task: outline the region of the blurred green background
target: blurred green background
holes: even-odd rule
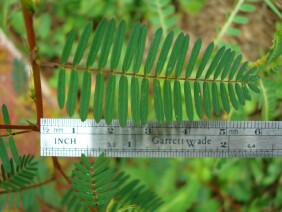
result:
[[[149,27],[149,39],[157,27],[163,27],[165,32],[172,30],[189,33],[193,42],[199,37],[203,37],[203,46],[214,40],[220,45],[224,44],[229,45],[241,52],[246,60],[255,61],[265,56],[272,44],[273,36],[276,30],[281,30],[281,1],[248,1],[256,10],[252,12],[240,12],[240,14],[248,18],[248,22],[244,24],[232,23],[234,28],[240,30],[235,33],[224,33],[223,37],[218,36],[236,5],[237,1],[206,0],[150,0],[145,1],[133,0],[90,0],[34,0],[35,8],[35,28],[40,56],[42,60],[58,61],[68,32],[75,26],[81,31],[86,23],[90,21],[97,25],[101,18],[109,18],[124,19],[127,23],[127,37],[131,28],[136,21],[140,21]],[[113,159],[112,165],[131,175],[132,179],[139,179],[153,191],[157,193],[165,202],[159,211],[282,211],[282,159],[232,159]],[[31,97],[32,89],[30,70],[25,70],[24,62],[28,57],[24,24],[18,0],[5,0],[0,2],[0,28],[21,53],[23,59],[16,61],[17,56],[2,44],[0,51],[1,74],[11,78],[0,85],[0,90],[6,88],[14,90],[9,96],[0,91],[0,102],[8,105],[13,123],[26,123],[26,119],[33,122],[35,115]],[[232,110],[230,114],[223,113],[221,117],[214,117],[214,119],[229,120],[282,120],[281,57],[280,62],[262,73],[263,80],[260,85],[264,87],[264,92],[256,97],[244,107],[236,111]],[[45,67],[42,71],[45,117],[66,117],[65,111],[60,111],[56,101],[56,87],[58,72]],[[60,201],[65,191],[66,186],[63,181],[58,183],[43,187],[44,191],[42,197],[48,204],[38,202],[34,203],[33,209],[42,208],[56,210],[61,208]],[[38,146],[39,137],[34,135],[29,137],[16,137],[17,145],[21,152],[39,154],[38,148],[31,148],[32,141]],[[48,158],[40,158],[41,163],[40,176],[48,175],[52,165]],[[70,175],[73,166],[73,159],[61,159],[62,165]],[[150,111],[150,120],[155,119],[154,112]]]

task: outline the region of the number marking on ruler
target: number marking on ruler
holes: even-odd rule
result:
[[[168,125],[159,125],[156,121],[152,121],[144,126],[135,126],[129,120],[126,127],[120,127],[117,121],[113,121],[112,125],[107,126],[104,120],[97,124],[94,120],[87,120],[82,122],[78,119],[47,119],[41,119],[41,156],[48,156],[80,157],[82,153],[92,157],[96,157],[103,152],[109,157],[123,157],[170,158],[176,157],[191,158],[200,158],[207,157],[220,158],[243,157],[282,157],[282,122],[274,121],[199,121],[166,124]]]

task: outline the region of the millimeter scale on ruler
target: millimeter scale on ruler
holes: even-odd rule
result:
[[[41,121],[40,134],[41,132],[41,155],[45,156],[80,157],[82,153],[90,157],[98,157],[103,151],[107,157],[134,157],[155,158],[204,158],[208,157],[215,158],[237,158],[260,157],[282,157],[282,122],[278,121],[190,121],[178,123],[174,122],[170,124],[161,125],[155,121],[151,121],[147,124],[143,126],[135,126],[130,120],[125,127],[120,127],[118,121],[113,121],[112,125],[107,125],[104,120],[98,123],[90,119],[83,122],[78,119],[53,119],[43,118]]]

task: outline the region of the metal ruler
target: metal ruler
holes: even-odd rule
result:
[[[114,121],[109,127],[104,120],[97,124],[94,120],[87,120],[82,122],[78,119],[49,119],[45,118],[41,120],[41,156],[48,156],[80,157],[82,153],[90,157],[95,157],[103,152],[109,157],[134,157],[157,158],[204,158],[208,157],[217,158],[278,157],[282,157],[282,122],[274,121],[189,121],[180,123],[174,122],[172,124],[160,125],[156,121],[152,121],[144,126],[135,126],[129,120],[126,127],[120,127],[118,121]]]

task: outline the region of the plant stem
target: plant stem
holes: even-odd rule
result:
[[[68,183],[68,184],[72,184],[72,181],[70,179],[63,170],[64,169],[62,169],[57,157],[52,157],[53,164],[54,168],[58,170],[62,175]]]
[[[0,135],[0,137],[4,137],[13,136],[21,134],[30,133],[28,132],[32,132],[35,130],[25,130],[23,131],[15,132],[10,134],[6,134]]]
[[[34,83],[36,100],[35,98],[37,117],[37,126],[40,126],[40,118],[43,118],[43,111],[42,96],[40,72],[40,66],[35,62],[38,60],[39,56],[37,50],[36,44],[35,35],[33,24],[33,16],[25,7],[22,1],[21,1],[23,17],[24,17],[25,26],[30,50],[30,60],[32,67]]]
[[[110,70],[103,70],[95,68],[84,67],[80,66],[75,66],[68,64],[62,64],[53,62],[45,61],[43,62],[41,62],[40,66],[45,67],[50,67],[55,68],[59,67],[61,68],[68,69],[73,70],[71,69],[86,71],[86,70],[92,72],[97,72],[108,74],[113,73],[111,74],[118,75],[130,76],[152,79],[171,80],[190,81],[195,82],[193,81],[206,82],[214,82],[233,83],[244,83],[243,81],[231,80],[227,80],[215,79],[217,80],[211,79],[200,78],[198,79],[194,78],[180,77],[174,77],[158,76],[154,75],[140,74],[125,72],[121,72]]]
[[[236,5],[234,9],[233,8],[232,12],[225,23],[220,32],[217,36],[214,42],[216,46],[217,44],[218,46],[218,43],[226,32],[228,28],[231,24],[236,14],[238,13],[241,6],[244,2],[246,0],[239,0]]]
[[[0,125],[0,129],[17,129],[15,130],[19,129],[23,129],[21,130],[27,129],[25,130],[29,129],[35,131],[39,131],[39,126],[35,125]]]

